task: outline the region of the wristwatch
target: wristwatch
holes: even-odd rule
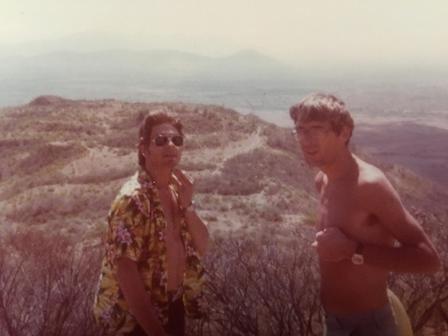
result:
[[[363,251],[364,246],[362,243],[358,242],[358,244],[356,248],[355,253],[352,255],[351,260],[354,265],[363,265],[364,263],[364,257],[362,253]]]

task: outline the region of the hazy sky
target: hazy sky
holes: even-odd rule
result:
[[[336,0],[321,1],[285,0],[228,0],[224,1],[204,0],[155,1],[147,0],[27,0],[0,0],[0,46],[9,46],[33,41],[54,40],[75,34],[94,35],[98,32],[125,41],[131,41],[133,46],[180,49],[213,55],[231,53],[239,49],[254,49],[289,62],[369,62],[377,64],[393,64],[446,65],[448,57],[448,1],[398,0]]]

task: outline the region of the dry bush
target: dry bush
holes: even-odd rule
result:
[[[282,221],[282,218],[281,213],[277,207],[270,205],[266,205],[266,206],[260,209],[259,209],[258,213],[260,218],[264,221],[271,223],[277,223]]]
[[[113,131],[105,135],[98,135],[97,138],[98,144],[114,148],[128,148],[136,150],[138,142],[138,137],[137,130],[134,128],[129,129],[118,131]]]
[[[249,195],[263,191],[263,186],[260,182],[260,180],[254,179],[249,179],[241,177],[236,176],[229,179],[220,178],[212,177],[199,177],[196,182],[196,188],[197,192],[204,193],[217,193],[223,195]]]
[[[221,146],[225,145],[225,142],[221,134],[217,133],[209,133],[211,134],[206,134],[202,136],[190,137],[187,136],[185,144],[185,150],[195,150],[203,148],[218,148]]]
[[[282,153],[275,152],[271,152],[265,149],[256,149],[248,153],[238,155],[226,161],[223,170],[223,174],[225,178],[241,177],[241,179],[254,180],[259,180],[265,178],[271,178],[273,177],[278,181],[290,186],[301,187],[301,180],[297,177],[297,173],[299,166],[299,162],[294,156],[290,156]]]
[[[318,284],[319,280],[316,256],[309,246],[314,232],[302,228],[279,239],[278,232],[259,238],[226,235],[215,239],[207,256],[204,260],[208,279],[205,289],[207,318],[197,321],[188,321],[188,335],[195,336],[230,335],[241,336],[252,335],[262,336],[295,335],[308,336],[321,334],[321,312],[318,294]],[[100,269],[101,250],[84,248],[62,236],[41,231],[28,231],[2,238],[0,252],[0,334],[5,336],[64,335],[72,336],[83,335],[101,335],[94,322],[91,309]],[[393,276],[391,283],[392,288],[402,299],[409,312],[417,335],[424,335],[423,330],[431,326],[435,331],[446,330],[447,270],[445,264],[444,272],[434,277],[410,276]]]
[[[29,174],[34,173],[38,170],[48,166],[57,162],[61,162],[61,163],[79,156],[83,155],[87,150],[83,146],[74,144],[55,145],[51,144],[44,144],[34,149],[25,159],[20,162],[17,168],[17,172],[20,173]]]
[[[394,274],[391,278],[391,285],[394,291],[399,295],[407,309],[409,315],[416,335],[425,335],[425,329],[430,328],[438,335],[448,331],[448,251],[446,247],[448,246],[448,233],[445,229],[446,217],[440,218],[435,215],[419,209],[411,208],[411,212],[418,220],[430,236],[439,252],[442,263],[442,269],[434,275],[426,276],[407,274]]]
[[[51,132],[63,132],[67,138],[73,138],[73,136],[78,137],[85,135],[92,135],[97,133],[101,133],[102,131],[101,127],[93,124],[85,124],[73,123],[72,121],[60,122],[50,121],[41,124],[39,128],[36,127],[36,131]],[[70,135],[70,133],[74,133],[74,135]]]
[[[295,137],[290,130],[276,127],[272,125],[271,127],[267,127],[263,129],[262,135],[267,136],[267,145],[273,148],[291,153],[295,153],[299,152],[297,141]]]
[[[256,230],[256,234],[260,229],[261,231],[264,224],[271,224],[275,226],[283,221],[281,211],[273,205],[267,204],[263,206],[252,203],[254,202],[245,203],[242,200],[238,206],[232,206],[232,211],[239,215],[240,218],[246,218],[244,225],[246,229],[250,226]]]
[[[7,151],[8,150],[12,152],[14,152],[21,149],[26,149],[42,142],[37,139],[20,139],[14,138],[16,139],[4,139],[0,140],[0,149],[3,153]]]
[[[181,168],[188,171],[199,171],[215,169],[217,165],[211,162],[186,161],[184,160],[181,165]]]
[[[238,131],[232,130],[227,130],[222,132],[216,132],[193,136],[187,136],[185,144],[185,150],[195,150],[204,148],[209,149],[216,148],[220,148],[233,144],[231,143],[247,139],[247,134],[251,133],[243,133]]]
[[[86,215],[87,211],[106,214],[112,200],[116,192],[113,188],[104,186],[92,185],[74,185],[66,188],[61,188],[55,192],[51,187],[43,188],[37,193],[30,194],[24,193],[14,199],[9,201],[11,206],[5,214],[8,219],[28,224],[29,225],[41,223],[60,218],[63,222],[67,216],[75,216],[82,217]]]
[[[50,169],[46,170],[42,170],[39,174],[39,179],[34,175],[24,175],[19,178],[21,179],[16,179],[10,184],[5,186],[1,192],[2,199],[6,199],[14,197],[22,193],[25,193],[29,190],[36,187],[45,186],[52,186],[63,185],[69,181],[67,176],[58,171],[54,169]]]
[[[185,127],[186,134],[201,134],[217,132],[221,132],[223,128],[222,121],[222,116],[213,109],[210,107],[200,113],[193,113],[187,118],[182,118],[182,122]]]
[[[246,238],[228,238],[216,240],[211,252],[206,261],[208,280],[206,289],[208,312],[208,320],[190,323],[190,335],[276,335],[319,335],[321,330],[320,321],[320,311],[317,293],[318,283],[315,258],[309,249],[309,243],[298,239],[292,248],[286,244],[280,244],[275,239],[262,243]]]
[[[261,241],[242,236],[238,238],[227,237],[216,240],[206,260],[208,279],[207,287],[208,319],[203,321],[190,323],[190,335],[200,335],[204,336],[215,335],[321,335],[321,313],[318,295],[318,285],[319,279],[316,259],[309,246],[311,241],[311,231],[301,229],[291,238],[291,232],[288,239],[279,240],[277,233],[264,237]],[[425,330],[431,330],[436,335],[441,335],[448,330],[448,268],[445,263],[442,271],[433,276],[393,274],[389,285],[398,294],[408,312],[416,335],[427,335]],[[446,253],[441,257],[446,261]]]
[[[149,110],[143,110],[135,111],[129,108],[128,109],[124,109],[116,113],[119,116],[111,120],[110,128],[114,131],[119,131],[131,129],[135,134],[138,129],[146,114],[149,114]]]
[[[67,182],[77,184],[99,184],[119,179],[128,178],[134,174],[136,170],[135,164],[130,164],[127,166],[123,167],[112,167],[107,170],[99,166],[100,169],[90,171],[83,175],[75,176],[68,176]]]
[[[302,175],[310,175],[309,171],[305,169],[301,169],[301,165],[295,156],[284,154],[280,152],[274,152],[264,149],[257,149],[247,153],[237,155],[226,161],[222,170],[221,176],[217,177],[213,176],[197,178],[197,191],[205,193],[216,193],[224,195],[248,195],[261,192],[267,185],[268,179],[272,183],[299,189],[314,190],[312,183],[312,179],[305,179]],[[306,185],[302,181],[308,181]]]
[[[82,250],[80,246],[59,235],[36,231],[28,231],[5,238],[2,242],[3,248],[0,257],[0,334],[8,336],[19,336],[50,335],[54,336],[101,335],[95,325],[91,310],[95,286],[98,276],[100,260],[97,251],[89,250]]]

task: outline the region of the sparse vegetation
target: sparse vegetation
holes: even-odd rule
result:
[[[275,126],[266,127],[263,131],[263,135],[267,137],[267,145],[273,148],[288,152],[300,154],[298,149],[296,140],[290,129],[281,129]]]
[[[226,233],[215,238],[205,261],[208,279],[205,288],[207,318],[199,321],[188,321],[188,335],[196,336],[229,335],[263,335],[267,336],[288,335],[316,336],[321,334],[321,312],[318,294],[318,274],[316,257],[310,246],[313,234],[312,229],[290,231],[287,236],[278,235],[279,227],[271,226],[262,229],[262,234],[249,236]],[[102,335],[95,324],[91,310],[98,277],[102,248],[100,244],[84,245],[72,241],[57,233],[50,233],[31,229],[3,237],[0,254],[0,333],[7,336],[32,335]],[[416,335],[443,335],[448,326],[447,312],[448,300],[447,296],[448,284],[446,264],[444,272],[433,277],[394,276],[391,280],[391,287],[403,300],[411,317]]]
[[[7,237],[3,237],[0,254],[0,334],[7,336],[38,335],[71,336],[102,335],[95,325],[91,309],[94,292],[99,270],[99,254],[97,250],[90,250],[72,242],[60,234],[33,230],[26,230]]]
[[[48,144],[44,144],[28,152],[28,156],[21,161],[18,165],[17,169],[21,172],[25,174],[29,174],[35,172],[40,169],[44,168],[48,169],[48,165],[49,166],[53,164],[58,163],[62,164],[68,160],[72,160],[76,157],[82,155],[87,150],[83,147],[78,145],[73,144],[63,145]]]

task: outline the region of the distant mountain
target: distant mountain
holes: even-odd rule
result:
[[[248,90],[266,87],[273,88],[289,81],[297,83],[301,80],[293,68],[267,56],[253,51],[243,51],[227,57],[209,57],[173,50],[153,50],[143,51],[121,50],[107,50],[90,52],[58,51],[32,56],[18,56],[3,58],[0,62],[0,79],[4,85],[0,93],[0,106],[22,104],[36,96],[44,94],[50,94],[81,98],[95,99],[109,97],[138,101],[171,100],[179,98],[183,101],[192,101],[222,103],[218,97],[228,100],[227,92],[234,91],[237,101],[242,94],[246,100]],[[207,95],[208,99],[201,98],[201,93]]]
[[[230,54],[232,50],[242,49],[232,41],[204,36],[193,39],[188,34],[162,35],[141,33],[133,35],[96,31],[85,31],[81,32],[62,36],[58,38],[40,39],[35,41],[19,42],[0,45],[0,60],[8,56],[33,56],[62,51],[85,53],[89,53],[108,50],[181,50],[197,54],[216,55],[214,56]]]
[[[277,81],[280,79],[284,81],[292,78],[297,79],[297,73],[289,66],[267,56],[253,50],[244,50],[230,56],[217,59],[213,66],[215,71],[219,71],[219,74],[224,78],[228,78],[228,80],[251,80],[256,79]],[[208,70],[212,72],[213,68]]]
[[[179,51],[169,50],[132,51],[128,50],[108,50],[85,53],[79,53],[70,51],[56,52],[29,57],[16,57],[5,60],[0,65],[0,75],[4,78],[19,78],[32,77],[43,80],[64,79],[66,83],[83,77],[92,81],[105,81],[109,79],[137,80],[178,81],[189,80],[232,81],[264,79],[274,76],[273,80],[291,74],[291,68],[280,62],[254,51],[244,51],[228,57],[213,58]]]

